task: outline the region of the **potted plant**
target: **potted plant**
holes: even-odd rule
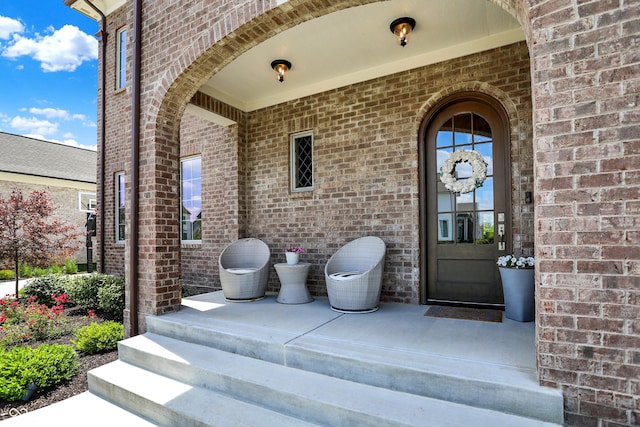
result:
[[[298,263],[300,254],[304,253],[304,248],[298,245],[292,245],[294,246],[290,246],[285,249],[285,253],[287,262],[287,264],[294,265]]]
[[[535,310],[535,300],[534,293],[535,289],[534,270],[535,262],[533,257],[516,257],[513,255],[506,255],[498,258],[497,263],[501,276],[505,306],[505,316],[510,319],[522,322],[529,322],[534,320]]]

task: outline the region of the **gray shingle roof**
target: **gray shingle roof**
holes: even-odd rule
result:
[[[2,132],[0,132],[0,172],[6,172],[91,183],[96,183],[97,155],[95,151],[65,145]]]

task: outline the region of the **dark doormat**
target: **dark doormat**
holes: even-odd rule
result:
[[[461,307],[444,306],[430,306],[423,316],[467,320],[471,320],[491,322],[502,322],[502,316],[503,312],[499,310]]]

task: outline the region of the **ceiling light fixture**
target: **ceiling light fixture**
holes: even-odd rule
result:
[[[278,59],[271,62],[272,69],[276,72],[278,82],[284,82],[286,73],[292,68],[291,62],[282,59]]]
[[[409,34],[414,28],[416,23],[414,19],[409,17],[404,17],[393,20],[390,25],[390,29],[392,33],[398,37],[401,46],[404,47],[407,43],[407,38]]]

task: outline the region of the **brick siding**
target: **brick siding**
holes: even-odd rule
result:
[[[513,248],[535,253],[537,261],[537,346],[540,383],[564,389],[566,424],[584,426],[640,425],[640,334],[638,289],[640,284],[640,146],[638,122],[640,3],[629,0],[581,1],[493,0],[521,22],[527,42],[374,80],[242,115],[242,122],[227,129],[181,114],[187,104],[212,74],[252,46],[294,25],[336,10],[372,2],[340,0],[333,2],[292,0],[277,7],[276,1],[200,1],[185,6],[166,0],[145,3],[143,26],[143,51],[140,250],[140,323],[144,330],[144,314],[161,314],[179,307],[179,279],[216,288],[216,257],[225,244],[241,236],[261,237],[272,247],[275,262],[283,260],[282,249],[286,243],[301,243],[310,249],[303,259],[313,263],[310,281],[313,293],[323,294],[321,267],[331,253],[344,242],[363,234],[379,234],[388,244],[384,291],[385,300],[417,303],[420,277],[417,174],[418,128],[429,107],[456,90],[477,90],[492,95],[505,107],[511,122]],[[124,250],[112,242],[113,172],[129,169],[130,89],[116,93],[107,86],[107,166],[105,170],[107,269],[122,269]],[[204,238],[202,246],[179,247],[178,173],[179,157],[199,153],[203,156],[208,186],[205,191]],[[292,195],[288,190],[288,134],[309,128],[315,132],[316,189],[313,193]],[[109,34],[131,17],[131,4],[109,16]],[[115,54],[112,35],[106,61],[112,86]],[[522,204],[524,192],[533,190],[534,205]]]

